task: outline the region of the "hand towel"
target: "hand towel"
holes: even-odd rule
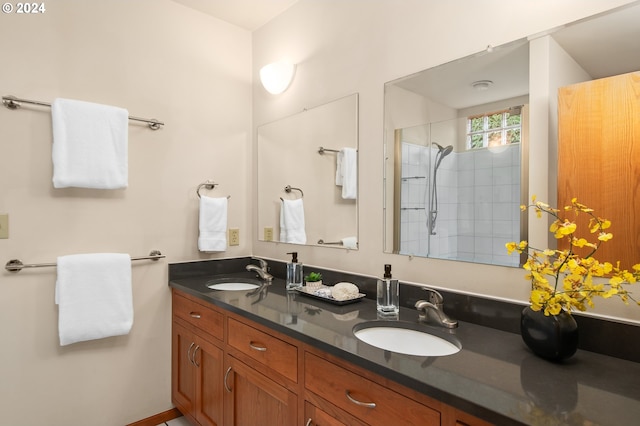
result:
[[[62,256],[57,258],[57,278],[55,292],[55,301],[59,308],[58,324],[60,345],[63,346],[83,341],[128,334],[133,324],[133,310],[131,280],[131,257],[127,254],[111,253],[99,253]]]
[[[55,188],[75,187],[105,189],[127,188],[128,182],[128,113],[125,109],[81,101],[57,98],[52,104],[53,144],[52,150],[53,170],[53,184]]]
[[[205,196],[201,196],[200,200],[199,221],[199,228],[198,247],[201,252],[219,252],[226,251],[227,247],[227,217],[228,199],[225,197],[213,198]]]
[[[302,199],[297,199],[293,200],[282,200],[280,219],[280,242],[300,244],[306,244],[306,238],[304,212],[303,201]]]
[[[342,199],[357,199],[357,150],[353,148],[342,148],[337,156],[337,161],[336,165],[337,169],[336,174],[336,184],[342,186]]]
[[[357,237],[346,237],[341,240],[343,247],[347,248],[348,249],[356,249],[358,248],[357,241]]]

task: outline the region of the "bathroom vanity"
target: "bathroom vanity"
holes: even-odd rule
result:
[[[640,390],[634,381],[640,372],[638,363],[584,351],[565,364],[554,364],[537,358],[526,349],[519,335],[465,322],[453,332],[463,347],[457,354],[437,357],[412,356],[379,349],[359,341],[352,332],[356,325],[376,319],[375,301],[367,298],[356,303],[338,306],[286,290],[284,280],[276,277],[270,286],[246,291],[216,291],[206,286],[222,278],[259,282],[253,273],[244,271],[245,259],[170,265],[169,284],[172,290],[172,398],[177,408],[196,425],[249,425],[256,424],[301,425],[485,425],[536,424],[544,420],[557,424],[632,424],[640,415]],[[417,310],[401,307],[398,321],[417,322]]]

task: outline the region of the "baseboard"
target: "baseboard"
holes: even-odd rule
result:
[[[169,410],[162,412],[141,420],[131,423],[125,426],[156,426],[160,424],[168,421],[182,416],[182,413],[176,408],[174,408]]]

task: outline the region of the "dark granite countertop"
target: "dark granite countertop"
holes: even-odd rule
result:
[[[548,362],[532,354],[517,334],[462,321],[454,333],[462,344],[462,350],[454,355],[438,357],[423,357],[404,355],[381,350],[359,341],[351,331],[356,324],[376,319],[375,301],[367,299],[351,304],[338,306],[286,290],[284,281],[278,278],[264,291],[214,291],[205,286],[212,280],[228,277],[254,278],[256,274],[244,272],[223,273],[210,269],[199,271],[195,269],[188,274],[170,275],[170,286],[304,342],[490,422],[500,425],[522,424],[541,425],[605,425],[620,426],[637,424],[640,418],[640,363],[581,350],[572,358],[562,364]],[[398,320],[417,322],[417,310],[401,307]]]

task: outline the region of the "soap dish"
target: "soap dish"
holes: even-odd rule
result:
[[[344,305],[354,303],[360,301],[367,295],[360,293],[356,296],[352,298],[344,300],[337,300],[332,297],[330,291],[326,290],[330,288],[328,286],[324,286],[313,288],[308,288],[303,286],[294,290],[303,295],[337,305]]]

